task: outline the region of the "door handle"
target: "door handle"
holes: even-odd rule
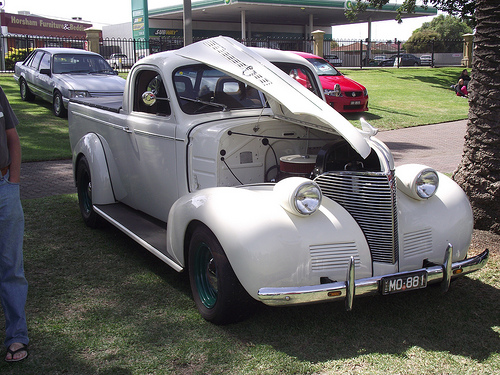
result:
[[[131,134],[129,133],[133,133],[132,129],[131,131],[129,127],[124,127],[121,129],[125,132]]]

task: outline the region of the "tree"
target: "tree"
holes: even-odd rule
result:
[[[500,59],[500,8],[497,2],[485,0],[422,0],[425,6],[430,4],[453,15],[457,15],[463,20],[476,23],[474,59],[469,88],[470,93],[468,121],[463,154],[460,164],[453,176],[454,180],[463,188],[470,200],[474,214],[475,228],[492,231],[500,234],[500,71],[497,66]],[[415,10],[415,0],[405,0],[399,11],[411,12]],[[379,7],[385,4],[390,0],[369,0],[362,3],[376,3]]]
[[[500,72],[497,65],[500,60],[500,7],[494,2],[483,0],[477,0],[475,16],[477,23],[475,35],[475,47],[471,81],[469,85],[469,117],[462,160],[453,177],[462,187],[470,199],[473,209],[476,228],[490,230],[500,234]]]
[[[411,53],[420,52],[428,52],[430,47],[434,42],[434,52],[453,52],[462,51],[463,35],[473,31],[465,22],[454,16],[448,15],[445,16],[441,14],[436,17],[430,22],[423,23],[421,27],[413,31],[412,35],[404,45],[405,50]]]
[[[409,39],[403,45],[404,50],[410,53],[423,53],[427,52],[431,49],[430,47],[434,42],[434,52],[443,52],[442,49],[443,42],[440,36],[436,31],[427,29],[425,30],[419,30],[418,32],[414,31]]]
[[[457,39],[461,39],[463,34],[472,32],[472,28],[458,18],[454,16],[450,15],[446,15],[440,14],[432,19],[432,21],[430,22],[423,23],[420,30],[432,30],[438,33],[441,39],[446,39],[450,40]]]
[[[416,8],[419,7],[426,8],[429,4],[451,15],[458,16],[462,21],[466,22],[469,26],[474,27],[476,23],[474,15],[477,0],[422,0],[422,5],[417,5],[415,0],[404,0],[400,7],[398,8],[396,18],[395,18],[398,22],[402,22],[402,13],[414,13]],[[369,6],[379,10],[390,1],[388,0],[362,0],[355,2],[350,2],[350,6],[345,13],[348,19],[355,20],[360,12],[364,12]]]

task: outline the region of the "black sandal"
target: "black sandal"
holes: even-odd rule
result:
[[[5,358],[5,361],[8,362],[18,362],[23,360],[27,358],[29,354],[28,350],[28,346],[26,344],[22,344],[22,347],[19,348],[15,350],[10,349],[10,346],[7,350],[7,353],[11,354],[11,359],[9,359]],[[26,354],[26,355],[18,359],[14,359],[14,355],[25,350]]]

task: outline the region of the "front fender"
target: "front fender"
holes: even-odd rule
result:
[[[426,200],[417,200],[398,190],[397,200],[398,204],[398,218],[400,234],[400,271],[416,269],[422,266],[422,259],[426,259],[430,262],[438,264],[442,262],[442,251],[450,242],[453,246],[453,262],[461,261],[466,258],[470,244],[473,230],[473,216],[471,206],[465,193],[454,181],[442,173],[438,173],[439,179],[439,186],[435,195]]]
[[[347,267],[350,257],[354,256],[356,267],[356,275],[372,276],[371,259],[367,243],[361,230],[354,220],[340,205],[325,197],[319,211],[309,217],[300,217],[289,213],[281,207],[274,193],[272,184],[267,186],[234,188],[224,187],[206,189],[181,197],[173,206],[169,214],[167,230],[167,250],[180,264],[185,265],[184,247],[186,230],[192,221],[199,221],[209,227],[221,244],[239,280],[250,295],[256,298],[258,289],[265,286],[299,286],[319,284],[322,277],[332,280],[345,280]]]
[[[92,182],[92,200],[93,204],[106,204],[115,203],[115,198],[114,196],[104,150],[100,137],[94,133],[88,133],[79,140],[75,145],[73,149],[73,170],[75,182],[78,162],[83,155],[87,159],[90,170]]]

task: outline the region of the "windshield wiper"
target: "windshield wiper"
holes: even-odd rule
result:
[[[204,101],[198,98],[195,99],[187,97],[180,96],[179,98],[183,100],[191,101],[192,102],[202,104],[206,106],[211,106],[224,109],[223,110],[223,111],[227,111],[228,109],[227,105],[222,104],[214,102],[210,102]],[[204,107],[201,107],[201,108],[197,110],[197,112],[202,108]]]
[[[93,71],[90,73],[95,74],[107,73],[106,74],[112,73],[114,72],[108,69],[104,69],[106,70]]]

